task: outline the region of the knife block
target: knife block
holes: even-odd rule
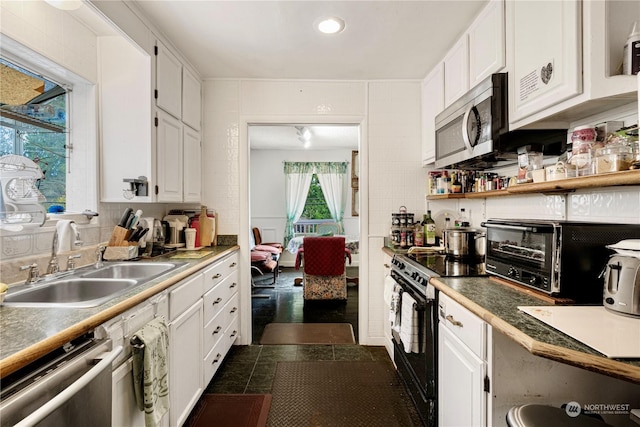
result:
[[[139,244],[136,242],[129,242],[128,239],[133,232],[133,230],[127,229],[119,226],[115,226],[107,246],[133,246],[133,245],[137,246]]]

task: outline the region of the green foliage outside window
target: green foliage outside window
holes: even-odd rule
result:
[[[313,174],[304,209],[301,217],[304,219],[330,219],[332,218],[319,182],[317,175]]]

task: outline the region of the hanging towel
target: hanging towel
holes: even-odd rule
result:
[[[401,295],[401,314],[400,337],[406,353],[419,353],[418,321],[416,308],[417,304],[413,297],[408,292],[403,292]]]
[[[387,305],[391,305],[391,301],[393,290],[397,283],[390,275],[385,276],[384,287],[383,293],[384,301]]]
[[[142,328],[131,338],[131,342],[133,350],[133,368],[134,390],[138,409],[145,412],[145,427],[157,426],[162,418],[169,408],[168,363],[168,329],[163,317],[157,317]]]
[[[401,320],[400,316],[401,312],[400,310],[401,302],[401,288],[399,285],[395,285],[392,292],[391,297],[390,311],[389,316],[389,320],[391,325],[391,329],[396,331],[396,332],[400,333],[400,326]]]
[[[75,248],[72,245],[76,237],[72,228],[73,221],[69,220],[58,220],[56,224],[56,228],[58,236],[58,244],[56,249],[58,253],[63,252],[67,252]]]

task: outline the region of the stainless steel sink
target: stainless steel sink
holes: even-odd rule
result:
[[[148,262],[120,262],[105,264],[102,268],[82,274],[81,277],[86,278],[113,278],[138,279],[156,277],[175,268],[178,264],[174,263]]]
[[[89,266],[78,269],[70,273],[63,273],[60,277],[48,278],[34,284],[11,287],[4,301],[4,306],[25,307],[52,307],[81,308],[94,307],[105,303],[110,300],[177,268],[185,264],[184,262],[169,263],[157,262],[105,262],[102,267]]]

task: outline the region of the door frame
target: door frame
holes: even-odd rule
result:
[[[357,125],[359,130],[359,195],[360,199],[359,244],[359,269],[358,328],[359,344],[368,345],[368,320],[369,316],[368,275],[368,213],[368,163],[363,160],[368,158],[367,139],[367,123],[366,116],[311,116],[303,115],[265,116],[256,116],[240,115],[238,126],[239,148],[239,190],[240,194],[239,207],[240,216],[239,221],[238,243],[240,247],[240,271],[242,282],[247,285],[240,287],[240,311],[241,331],[240,344],[249,345],[252,341],[251,277],[249,235],[251,224],[250,199],[250,150],[248,134],[249,125],[305,125],[314,124]]]

